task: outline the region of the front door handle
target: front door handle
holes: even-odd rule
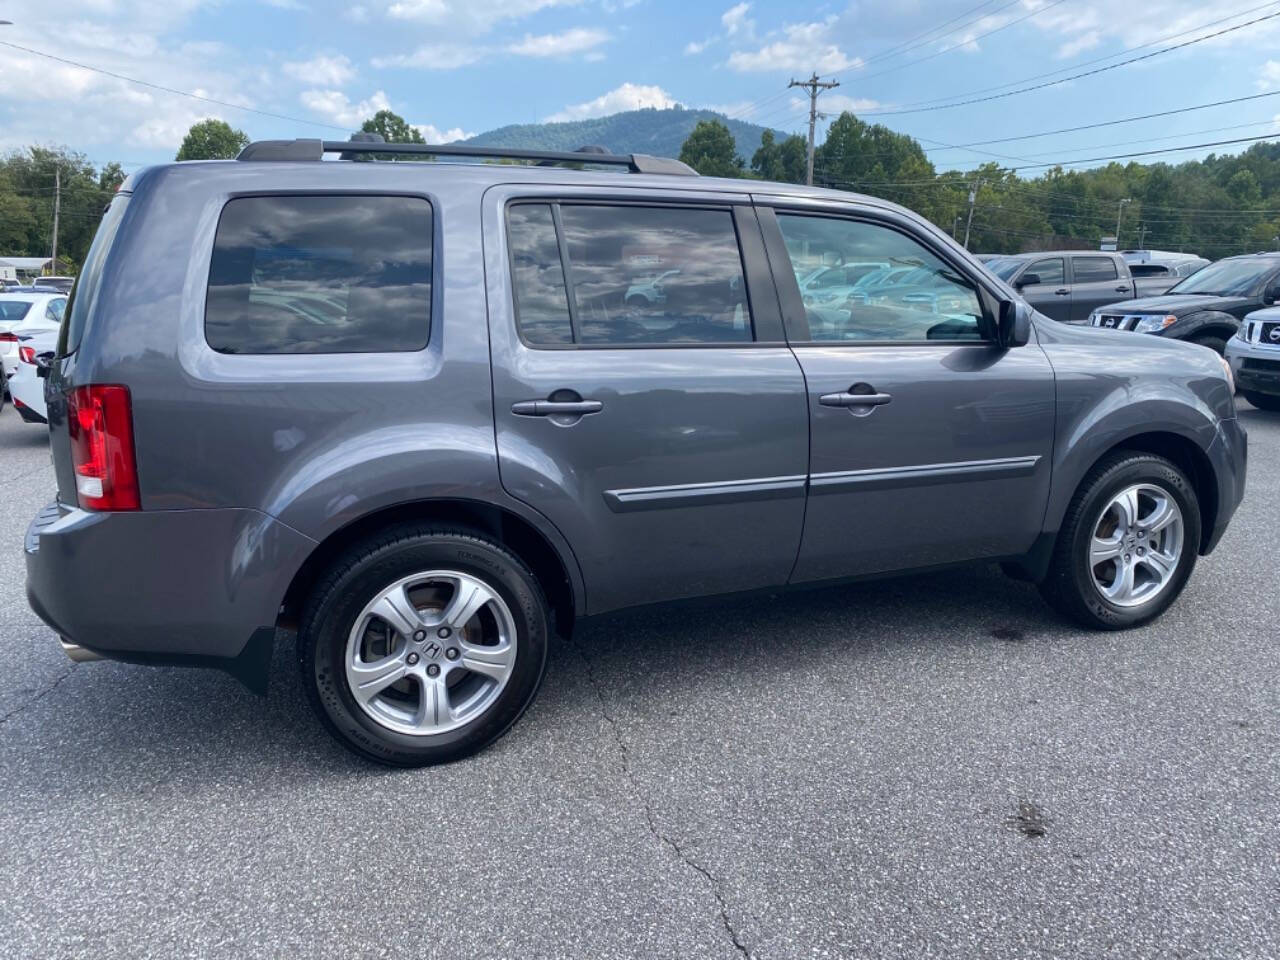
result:
[[[551,400],[532,400],[513,403],[512,412],[517,415],[526,416],[572,416],[577,417],[602,411],[604,403],[594,400],[555,401]]]
[[[1066,296],[1070,294],[1070,290],[1066,288],[1060,288],[1054,291],[1055,295],[1060,296]]]
[[[844,407],[876,406],[890,403],[893,396],[883,393],[853,393],[848,391],[821,395],[818,402],[822,405],[832,407]]]
[[[1115,292],[1128,292],[1130,288],[1126,285],[1121,284],[1115,287]]]

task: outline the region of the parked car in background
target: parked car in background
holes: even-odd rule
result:
[[[31,284],[32,287],[51,288],[62,294],[69,294],[75,282],[75,278],[66,276],[42,276],[33,278]]]
[[[13,289],[20,287],[20,283],[17,279],[0,277],[0,293],[6,292]]]
[[[1226,258],[1213,263],[1182,280],[1161,296],[1129,300],[1108,304],[1094,311],[1088,320],[1091,325],[1108,329],[1151,334],[1198,343],[1222,355],[1229,340],[1235,336],[1244,316],[1280,300],[1280,253],[1270,252]]]
[[[810,272],[799,281],[802,298],[806,304],[839,302],[848,298],[863,281],[890,270],[893,265],[883,261],[861,261],[821,267]]]
[[[58,329],[67,301],[67,297],[59,293],[24,292],[0,294],[0,368],[6,378],[14,372],[18,361],[17,338],[14,332],[19,328]]]
[[[1197,255],[1156,250],[1127,250],[1121,252],[1128,265],[1132,276],[1139,279],[1168,279],[1170,286],[1208,265],[1211,261]],[[1149,286],[1143,295],[1155,295]]]
[[[986,267],[1015,288],[1036,309],[1055,320],[1071,323],[1084,323],[1094,309],[1115,299],[1116,295],[1147,296],[1164,291],[1174,280],[1149,279],[1137,280],[1132,276],[1128,265],[1120,254],[1090,251],[1049,251],[1000,257],[987,262]]]
[[[1225,361],[1201,349],[1148,337],[1119,361],[1112,334],[1049,322],[926,219],[883,200],[796,185],[701,177],[676,160],[595,155],[584,160],[629,172],[585,170],[583,154],[521,152],[520,157],[580,168],[462,163],[321,162],[326,153],[470,157],[483,148],[300,140],[249,145],[236,161],[155,165],[130,176],[110,203],[92,244],[45,384],[57,496],[32,521],[25,538],[28,599],[73,656],[221,667],[263,690],[281,625],[297,626],[295,662],[308,697],[327,730],[361,756],[403,766],[449,761],[480,750],[514,725],[540,686],[552,633],[569,634],[578,618],[643,604],[754,589],[774,590],[969,561],[997,561],[1034,583],[1058,611],[1098,630],[1146,624],[1176,601],[1199,557],[1217,545],[1244,493],[1246,449]],[[948,304],[944,315],[892,296],[821,314],[802,300],[796,264],[870,259],[912,266],[911,290]],[[675,268],[661,302],[624,307],[635,278]]]
[[[44,396],[44,380],[39,371],[47,369],[54,355],[59,334],[58,330],[34,329],[19,329],[14,332],[18,339],[18,361],[14,373],[8,380],[9,392],[15,409],[24,420],[30,423],[47,424],[46,404]]]
[[[1226,343],[1225,354],[1235,377],[1238,390],[1250,404],[1263,410],[1280,411],[1280,307],[1271,307],[1247,313],[1235,336]]]

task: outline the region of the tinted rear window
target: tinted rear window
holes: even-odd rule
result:
[[[13,323],[24,319],[32,306],[31,302],[9,299],[0,299],[0,322]]]
[[[351,196],[239,197],[228,202],[219,221],[211,263],[205,322],[206,340],[218,352],[241,354],[296,354],[415,351],[426,347],[429,335],[432,273],[432,208],[422,198]]]
[[[1073,279],[1075,283],[1101,282],[1118,279],[1118,272],[1114,261],[1108,258],[1096,257],[1078,257],[1073,259]]]
[[[113,244],[128,203],[128,194],[117,194],[110,203],[96,232],[95,237],[73,287],[64,314],[64,320],[58,346],[58,354],[64,356],[75,351],[78,347],[90,313],[97,298],[101,283],[104,263]]]

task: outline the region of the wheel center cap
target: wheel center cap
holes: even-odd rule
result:
[[[434,640],[430,640],[421,647],[422,654],[425,658],[433,660],[438,659],[443,650],[442,646]]]

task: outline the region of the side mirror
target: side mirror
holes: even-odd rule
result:
[[[1028,285],[1036,285],[1041,283],[1041,279],[1039,275],[1034,273],[1025,273],[1016,280],[1014,285],[1016,289],[1020,289]]]
[[[1002,300],[999,305],[998,336],[999,345],[1006,348],[1025,346],[1030,340],[1031,317],[1032,309],[1024,300]]]

